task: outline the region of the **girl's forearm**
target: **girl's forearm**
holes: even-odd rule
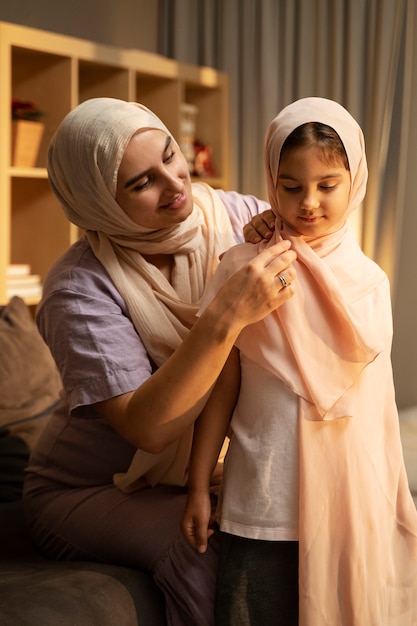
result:
[[[188,486],[190,492],[207,491],[210,485],[211,477],[216,466],[221,449],[229,428],[230,422],[238,396],[240,383],[240,367],[238,350],[233,348],[204,409],[195,424],[193,445],[190,463]]]

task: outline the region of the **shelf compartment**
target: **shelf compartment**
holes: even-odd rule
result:
[[[71,97],[71,84],[72,66],[69,58],[47,53],[40,52],[36,50],[28,50],[14,46],[12,50],[12,98],[33,102],[43,111],[44,115],[41,120],[45,127],[36,165],[44,167],[46,163],[46,151],[52,136],[62,119],[71,108],[72,104]]]
[[[185,85],[184,92],[184,101],[197,107],[196,124],[195,136],[197,140],[207,144],[212,148],[212,158],[214,169],[214,175],[217,180],[215,186],[220,186],[227,176],[226,172],[228,156],[227,147],[224,142],[225,132],[225,126],[227,122],[226,111],[223,110],[224,104],[224,96],[221,88],[203,88],[192,85]],[[213,111],[218,111],[219,115],[213,116]],[[209,181],[203,178],[201,180]]]
[[[79,103],[89,99],[99,97],[110,97],[124,100],[128,100],[130,96],[130,91],[129,86],[130,82],[129,71],[122,68],[94,62],[84,61],[80,61],[78,73],[79,79]]]
[[[135,97],[136,101],[144,105],[154,112],[161,119],[175,139],[179,141],[179,109],[181,101],[180,99],[181,93],[178,81],[168,78],[150,76],[146,73],[136,72],[135,89]]]
[[[57,199],[52,194],[47,180],[40,178],[18,178],[12,178],[11,191],[12,202],[11,223],[11,237],[10,264],[17,264],[27,263],[31,265],[32,272],[41,275],[42,281],[55,260],[67,250],[71,242],[71,233],[68,221]],[[35,233],[41,233],[41,244],[38,237]]]

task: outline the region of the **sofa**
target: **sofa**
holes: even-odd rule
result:
[[[149,574],[125,567],[89,562],[57,562],[47,559],[32,542],[26,526],[21,499],[24,473],[29,458],[30,450],[59,398],[60,381],[49,352],[38,333],[30,310],[19,297],[14,297],[7,306],[0,308],[0,587],[0,624],[11,626],[161,626],[166,624],[163,596]]]

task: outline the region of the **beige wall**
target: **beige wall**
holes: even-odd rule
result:
[[[4,21],[90,40],[107,45],[128,48],[136,48],[152,52],[157,52],[157,28],[158,0],[72,0],[68,2],[61,0],[0,0],[0,21]]]

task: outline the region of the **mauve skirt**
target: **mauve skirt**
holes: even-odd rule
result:
[[[185,507],[186,493],[182,488],[159,486],[125,494],[112,485],[72,489],[47,483],[40,477],[33,474],[26,477],[24,498],[25,510],[32,537],[41,550],[50,558],[61,560],[88,560],[131,567],[152,573],[155,581],[165,596],[168,626],[212,626],[214,619],[215,584],[218,555],[218,536],[214,535],[210,540],[207,552],[202,555],[189,546],[180,532],[180,521]]]

